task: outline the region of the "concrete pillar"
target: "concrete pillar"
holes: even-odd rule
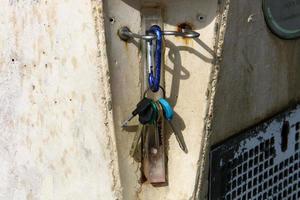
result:
[[[112,125],[111,101],[102,16],[102,2],[81,0],[21,1],[1,1],[0,6],[0,103],[0,151],[1,169],[0,200],[38,199],[121,199],[120,182],[115,144],[114,129]]]

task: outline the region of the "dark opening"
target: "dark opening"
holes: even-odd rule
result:
[[[288,121],[284,121],[282,126],[281,133],[281,149],[284,153],[287,149],[288,145],[288,138],[290,126]]]

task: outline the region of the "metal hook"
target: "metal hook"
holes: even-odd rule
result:
[[[200,34],[194,31],[187,29],[182,29],[182,32],[176,31],[163,31],[163,35],[169,35],[180,36],[184,38],[196,38],[200,36]]]
[[[157,36],[152,34],[142,35],[131,32],[129,28],[127,27],[122,27],[118,30],[118,34],[121,39],[125,41],[127,41],[133,38],[136,38],[148,41],[157,39]],[[162,35],[170,35],[179,36],[185,38],[196,38],[200,36],[200,34],[192,30],[188,29],[182,29],[182,31],[181,32],[177,31],[162,31]]]
[[[156,39],[156,35],[142,35],[134,33],[132,33],[128,27],[122,27],[118,30],[118,34],[121,39],[125,41],[127,41],[133,38],[143,39],[144,40],[149,41],[147,40],[152,40]]]

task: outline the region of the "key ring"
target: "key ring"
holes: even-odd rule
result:
[[[164,116],[165,116],[167,120],[172,120],[174,115],[174,111],[173,109],[167,100],[165,99],[166,97],[165,89],[161,86],[159,86],[159,89],[161,89],[163,93],[163,97],[158,99],[157,103],[159,103],[163,109]],[[144,98],[145,98],[147,93],[150,89],[149,87],[144,93]]]
[[[164,99],[166,95],[165,90],[162,86],[159,85],[159,89],[161,89],[163,93],[163,97]],[[150,89],[149,86],[145,91],[143,95],[144,99],[145,98],[147,93]]]
[[[156,25],[154,25],[146,32],[156,35],[156,47],[154,55],[155,57],[155,75],[153,69],[154,67],[152,63],[152,58],[153,52],[151,51],[153,48],[153,40],[147,41],[148,57],[148,64],[150,65],[148,71],[149,76],[148,77],[148,83],[150,88],[153,92],[157,92],[159,90],[160,86],[161,65],[162,42],[162,32],[160,27]]]

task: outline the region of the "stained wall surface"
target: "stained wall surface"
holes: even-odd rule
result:
[[[64,0],[38,1],[34,0],[24,1],[11,0],[1,1],[0,6],[0,153],[1,166],[0,171],[0,200],[69,199],[120,199],[120,187],[112,123],[112,118],[110,102],[110,92],[108,83],[106,54],[102,18],[102,1],[74,0],[70,1]]]
[[[283,40],[272,34],[266,25],[263,14],[261,1],[252,1],[242,0],[240,1],[230,1],[221,63],[216,91],[214,110],[213,124],[212,143],[217,143],[234,134],[276,114],[287,107],[300,101],[300,79],[298,78],[300,74],[300,62],[299,58],[300,48],[300,40]]]
[[[211,73],[214,61],[215,25],[218,8],[218,1],[205,0],[201,1],[195,0],[182,1],[178,0],[151,1],[127,0],[110,0],[105,2],[104,8],[106,27],[106,33],[112,90],[114,118],[120,169],[121,182],[123,189],[123,198],[127,200],[136,199],[193,199],[197,190],[197,174],[199,166],[199,157],[203,141],[204,120],[208,104],[207,93]],[[147,182],[141,184],[140,180],[141,176],[140,164],[130,157],[129,152],[138,123],[136,118],[131,122],[129,128],[122,129],[121,124],[130,114],[141,97],[141,90],[144,79],[142,72],[144,51],[142,43],[138,40],[127,42],[121,41],[117,34],[118,29],[123,26],[127,26],[134,32],[143,34],[143,19],[148,9],[160,10],[163,30],[177,30],[180,23],[188,23],[192,25],[193,29],[201,34],[200,39],[184,39],[177,37],[165,37],[164,46],[165,47],[163,68],[165,80],[162,84],[166,90],[166,96],[174,108],[175,112],[174,124],[184,137],[189,151],[187,155],[180,149],[175,137],[170,130],[166,130],[168,185],[164,187],[154,187]]]
[[[104,10],[101,1],[68,0],[38,1],[23,1],[12,0],[0,3],[0,141],[0,158],[2,162],[1,170],[0,199],[182,199],[195,199],[198,193],[201,200],[207,197],[208,152],[211,145],[215,144],[273,115],[300,100],[299,59],[300,47],[299,40],[287,41],[279,39],[268,30],[263,18],[260,1],[164,0],[160,1],[134,0],[114,0],[104,1]],[[174,37],[167,37],[164,42],[164,83],[168,99],[173,106],[176,113],[174,124],[182,132],[189,150],[188,155],[181,151],[173,134],[167,129],[168,187],[154,187],[148,183],[140,184],[140,164],[128,155],[138,120],[133,120],[131,129],[124,130],[120,128],[120,124],[128,115],[141,97],[143,57],[142,44],[137,40],[127,43],[120,40],[117,35],[117,30],[125,25],[135,32],[142,32],[144,10],[161,8],[162,23],[165,30],[177,30],[178,23],[189,23],[202,36],[196,40],[185,40]],[[104,11],[105,36],[102,16]]]
[[[209,128],[206,133],[209,135],[205,156],[206,164],[202,171],[203,175],[201,181],[202,195],[200,199],[205,199],[207,193],[208,171],[209,150],[211,146],[219,143],[234,135],[259,123],[266,120],[289,107],[300,102],[300,81],[299,77],[300,73],[300,39],[294,40],[283,40],[272,34],[265,22],[262,10],[262,2],[258,1],[238,0],[240,1],[231,0],[226,3],[228,14],[224,15],[225,23],[223,24],[225,32],[225,36],[218,43],[221,51],[215,73],[217,77],[212,89],[214,93],[210,107],[210,115],[208,116]]]

